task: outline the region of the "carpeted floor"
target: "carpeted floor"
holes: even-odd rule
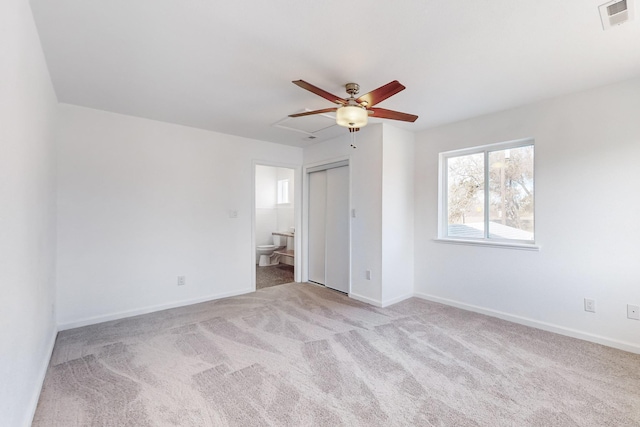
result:
[[[640,356],[414,298],[384,309],[369,306],[327,289],[309,284],[286,284],[241,296],[60,332],[34,419],[35,426],[403,426],[640,426]]]
[[[269,287],[294,282],[294,266],[283,264],[278,264],[274,266],[256,266],[256,290]]]

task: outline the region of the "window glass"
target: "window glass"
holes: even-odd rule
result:
[[[446,184],[443,188],[444,194],[440,195],[443,208],[440,218],[440,236],[464,239],[501,240],[514,240],[524,242],[534,242],[534,146],[531,141],[517,141],[486,146],[441,154],[441,178]],[[446,228],[442,222],[446,220]]]
[[[489,152],[489,238],[525,240],[533,240],[533,146],[515,148]]]
[[[284,204],[289,203],[289,182],[288,178],[283,180],[279,180],[277,184],[278,184],[277,191],[277,203],[280,204]]]
[[[448,176],[447,180],[448,186],[448,198],[447,202],[448,214],[448,232],[450,236],[483,238],[484,234],[484,157],[482,153],[468,155],[449,158],[447,163]]]

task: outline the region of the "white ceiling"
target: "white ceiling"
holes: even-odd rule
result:
[[[311,142],[305,134],[273,126],[293,112],[331,107],[331,103],[290,83],[300,78],[345,98],[344,83],[359,82],[362,94],[397,79],[408,89],[381,103],[381,107],[420,115],[416,123],[393,123],[414,131],[640,75],[640,27],[638,19],[603,32],[597,6],[605,0],[406,0],[402,1],[338,0],[311,1],[307,0],[235,1],[203,0],[30,0],[59,102],[62,102],[274,142],[302,146],[348,131],[335,127],[324,130]]]

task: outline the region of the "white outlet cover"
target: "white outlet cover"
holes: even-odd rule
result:
[[[640,306],[627,304],[627,317],[630,319],[636,320],[640,320]]]
[[[584,300],[584,310],[588,312],[592,312],[595,313],[596,309],[595,304],[595,300],[586,298]]]

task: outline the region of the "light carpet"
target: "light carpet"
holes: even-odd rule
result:
[[[34,420],[34,426],[486,426],[640,426],[640,356],[415,298],[381,309],[360,303],[333,291],[311,284],[286,284],[239,296],[66,331],[59,333]]]

